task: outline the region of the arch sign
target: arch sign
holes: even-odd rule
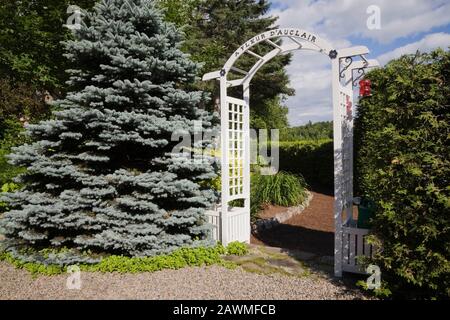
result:
[[[301,29],[285,28],[272,30],[257,35],[240,46],[229,58],[221,70],[208,73],[203,76],[204,81],[216,79],[220,82],[221,148],[221,200],[214,210],[208,212],[209,221],[214,225],[213,236],[225,245],[233,241],[250,242],[250,115],[250,84],[253,77],[264,64],[279,55],[298,50],[315,51],[329,57],[331,63],[333,112],[334,160],[334,192],[335,244],[334,257],[335,275],[341,277],[343,272],[366,272],[358,265],[356,257],[362,255],[371,256],[373,248],[365,241],[369,230],[357,228],[352,218],[353,202],[353,89],[365,73],[365,69],[379,66],[378,61],[365,59],[369,51],[365,46],[336,49],[327,41],[316,34]],[[248,71],[238,68],[236,64],[243,55],[250,55],[255,63]],[[243,96],[241,100],[227,95],[228,87],[243,86]],[[234,207],[229,202],[238,199],[243,200],[243,207]]]

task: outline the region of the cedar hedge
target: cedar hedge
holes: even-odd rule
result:
[[[450,146],[449,140],[450,134],[450,52],[441,50],[430,53],[404,56],[397,60],[392,61],[383,68],[372,71],[367,76],[373,83],[373,96],[361,99],[355,124],[356,167],[357,187],[359,191],[374,200],[377,205],[377,211],[373,221],[373,241],[383,248],[375,256],[373,262],[382,268],[382,277],[395,295],[429,298],[449,297],[450,279]]]

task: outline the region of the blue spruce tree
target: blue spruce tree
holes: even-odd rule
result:
[[[205,94],[189,89],[196,76],[198,66],[180,51],[182,36],[172,24],[164,22],[162,13],[157,10],[153,0],[103,0],[84,17],[81,29],[76,31],[76,40],[67,42],[67,58],[73,63],[74,69],[68,70],[70,91],[65,99],[57,102],[53,119],[29,126],[27,131],[33,142],[16,148],[10,158],[12,164],[28,168],[18,179],[24,186],[19,192],[7,194],[4,198],[10,208],[1,221],[1,226],[5,229],[6,245],[12,253],[30,260],[45,259],[22,248],[66,248],[68,253],[45,256],[47,263],[69,263],[91,261],[93,255],[87,257],[80,252],[123,254],[131,256],[148,256],[169,252],[180,247],[207,245],[212,243],[208,236],[210,225],[206,223],[205,211],[215,200],[214,193],[205,182],[215,178],[215,167],[211,159],[194,154],[195,162],[184,154],[171,151],[179,142],[171,139],[173,133],[199,134],[197,122],[201,120],[203,132],[213,130],[214,118],[200,108]],[[192,150],[206,146],[208,140],[199,140]]]

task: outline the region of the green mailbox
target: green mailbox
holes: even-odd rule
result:
[[[358,215],[357,226],[358,228],[369,229],[370,227],[370,219],[373,218],[375,210],[375,203],[371,200],[366,198],[362,198],[360,203],[358,207]]]

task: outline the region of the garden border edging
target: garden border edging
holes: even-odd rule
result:
[[[307,190],[307,196],[305,200],[301,205],[287,208],[287,211],[277,214],[273,217],[266,219],[261,219],[252,224],[252,232],[256,234],[264,230],[268,230],[288,220],[294,216],[301,213],[308,207],[310,203],[313,198],[313,193]]]

